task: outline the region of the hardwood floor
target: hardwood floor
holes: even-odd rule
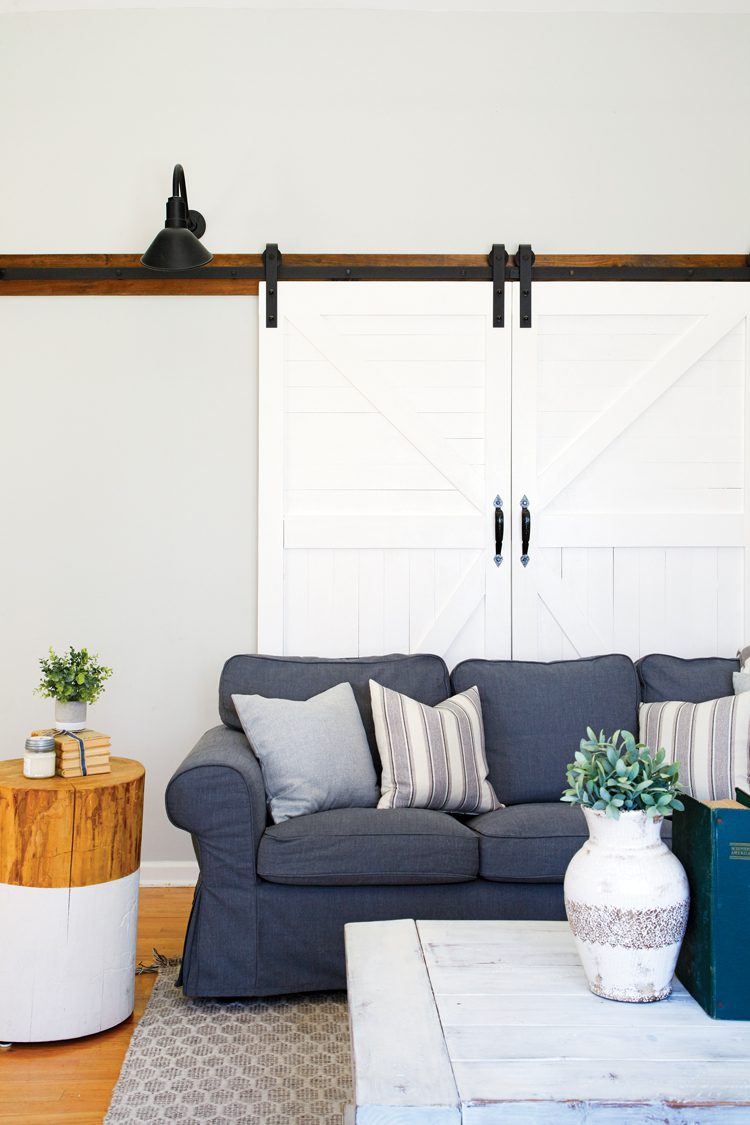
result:
[[[154,974],[136,976],[135,1009],[132,1017],[111,1030],[79,1039],[62,1042],[19,1045],[0,1051],[0,1123],[17,1125],[42,1125],[46,1123],[77,1125],[100,1125],[106,1112],[134,1028],[144,1009],[155,980]],[[192,900],[193,888],[142,888],[140,893],[137,956],[137,962],[151,964],[153,947],[167,957],[179,956]]]

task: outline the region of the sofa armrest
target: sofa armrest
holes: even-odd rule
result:
[[[179,982],[188,996],[254,996],[257,973],[257,888],[256,859],[259,842],[266,826],[266,800],[260,767],[243,733],[221,725],[206,732],[172,777],[166,790],[166,807],[170,822],[192,834],[201,871],[186,935]]]
[[[266,802],[263,781],[258,761],[250,749],[245,734],[222,725],[211,729],[204,734],[173,775],[166,789],[166,805],[169,818],[174,825],[191,833],[199,849],[207,835],[231,838],[241,853],[236,857],[245,863],[250,858],[254,862],[260,840],[266,826]]]

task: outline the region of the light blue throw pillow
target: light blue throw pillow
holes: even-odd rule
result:
[[[296,816],[330,809],[375,806],[380,796],[375,770],[361,717],[350,683],[341,683],[305,701],[266,698],[258,695],[231,695],[242,726],[261,767],[269,810],[275,824]]]

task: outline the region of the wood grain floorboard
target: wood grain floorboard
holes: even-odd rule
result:
[[[96,1035],[63,1042],[16,1045],[0,1052],[0,1122],[5,1125],[100,1125],[107,1110],[134,1027],[142,1014],[156,978],[154,974],[136,976],[134,1015],[116,1027]],[[151,964],[153,948],[168,957],[180,956],[192,898],[193,888],[142,888],[140,892],[137,952],[137,962]]]

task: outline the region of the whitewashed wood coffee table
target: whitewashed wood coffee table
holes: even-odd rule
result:
[[[648,1123],[652,1125],[750,1125],[750,1022],[712,1021],[677,981],[671,998],[652,1004],[626,1004],[606,1000],[590,994],[566,922],[400,921],[346,925],[348,992],[353,1052],[355,1103],[347,1117],[358,1125],[506,1125],[538,1125]]]

